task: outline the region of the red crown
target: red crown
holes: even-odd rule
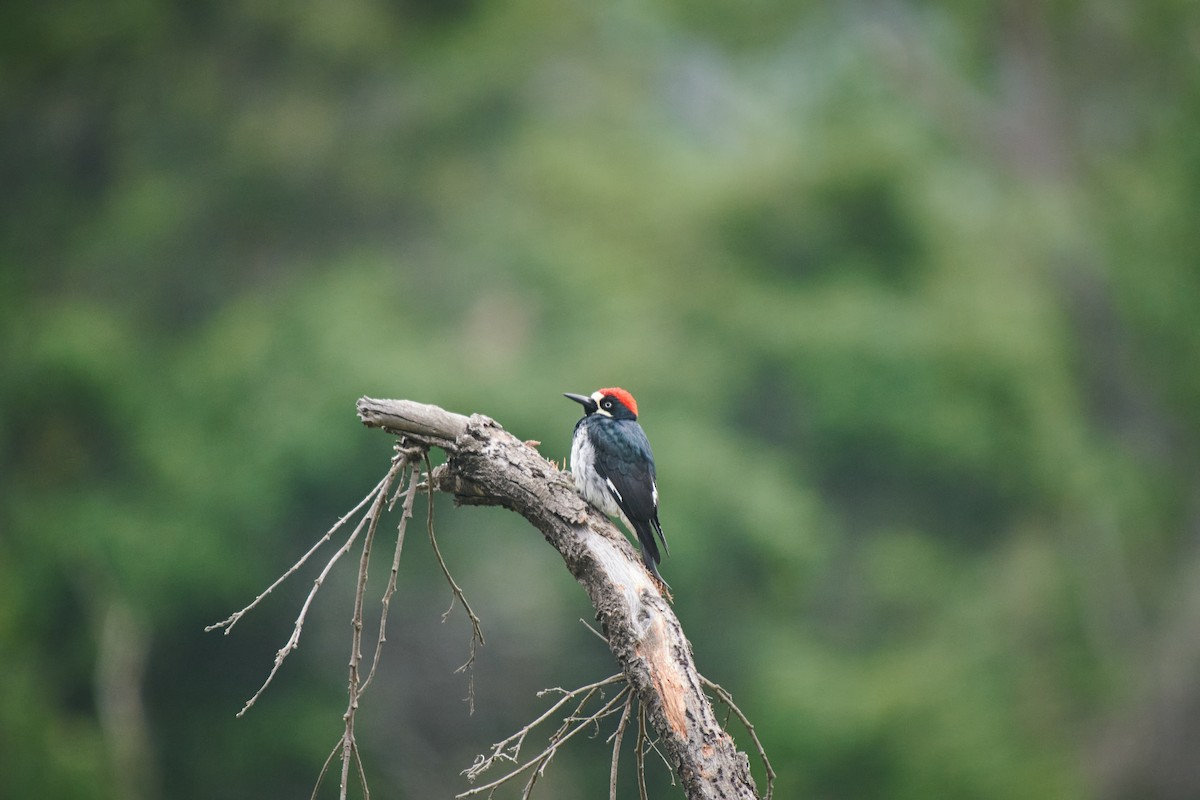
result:
[[[629,409],[635,417],[638,415],[637,405],[632,395],[627,391],[618,387],[611,387],[598,390],[601,395],[613,397]]]

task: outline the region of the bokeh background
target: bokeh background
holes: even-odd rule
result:
[[[1197,798],[1200,790],[1200,11],[1179,0],[924,2],[327,0],[8,2],[0,16],[0,796],[127,800],[306,797],[341,729],[354,562],[349,558],[320,593],[298,650],[245,719],[233,716],[267,674],[316,571],[299,574],[226,637],[202,630],[252,599],[377,482],[392,455],[387,437],[360,428],[353,411],[359,395],[408,398],[488,415],[562,460],[579,409],[559,394],[621,384],[635,393],[658,458],[664,523],[673,551],[664,568],[701,671],[730,690],[755,722],[778,772],[777,798]],[[538,689],[589,683],[614,671],[582,593],[538,534],[509,512],[436,503],[436,529],[451,569],[484,620],[473,716],[465,703],[468,627],[432,559],[422,525],[410,529],[381,673],[364,700],[359,733],[375,798],[445,798],[468,787],[459,770],[544,708]],[[607,798],[605,730],[562,751],[541,785],[544,798]],[[653,797],[683,797],[660,764],[650,775]]]

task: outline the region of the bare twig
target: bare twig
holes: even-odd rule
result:
[[[403,494],[405,498],[397,528],[397,540],[388,583],[381,601],[381,611],[377,641],[370,670],[359,691],[360,697],[372,680],[378,666],[383,645],[386,639],[385,633],[390,601],[397,587],[398,572],[408,519],[413,516],[413,503],[416,493],[416,486],[420,478],[419,471],[412,469],[408,487]],[[393,506],[398,496],[393,496],[390,502]]]
[[[462,773],[472,782],[498,761],[518,762],[520,749],[529,733],[548,719],[564,705],[574,698],[584,694],[590,697],[591,693],[598,689],[623,681],[624,675],[617,673],[603,680],[569,691],[559,688],[544,690],[538,693],[539,698],[551,692],[560,692],[563,696],[542,714],[520,730],[494,745],[489,756],[478,755],[473,765]]]
[[[370,796],[355,739],[355,720],[359,702],[361,683],[359,668],[362,659],[361,644],[363,625],[363,605],[368,578],[370,557],[380,515],[388,500],[388,495],[393,479],[409,465],[405,456],[399,455],[394,458],[384,487],[377,494],[368,514],[369,523],[361,551],[352,619],[352,637],[349,664],[347,708],[343,717],[345,726],[342,741],[342,766],[339,799],[347,799],[351,759],[357,764],[364,795]]]
[[[312,602],[336,562],[351,548],[364,527],[376,516],[376,506],[372,506],[372,510],[361,519],[346,541],[331,557],[316,579],[298,615],[291,635],[283,647],[277,652],[273,666],[267,678],[261,686],[237,714],[239,718],[248,711],[271,683],[287,656],[298,647],[300,637],[303,625]],[[376,500],[385,496],[399,469],[399,462],[395,461],[388,473],[367,499]],[[339,527],[346,518],[342,518],[326,537]],[[307,559],[307,553],[296,566]],[[247,609],[252,608],[256,603],[252,603]],[[355,508],[362,508],[365,502]]]
[[[341,747],[340,739],[331,750],[324,763],[316,781],[312,792],[310,796],[310,800],[316,800],[320,787],[329,768]]]
[[[671,786],[675,786],[675,776],[670,764],[665,755],[659,747],[659,739],[657,736],[652,739],[648,739],[648,746],[661,760],[666,770]]]
[[[369,800],[369,787],[354,731],[356,712],[363,693],[373,677],[378,666],[385,635],[388,607],[395,590],[407,519],[411,518],[415,486],[419,479],[419,472],[411,466],[411,459],[416,453],[398,448],[387,476],[376,488],[372,505],[364,521],[369,520],[360,561],[352,623],[352,638],[347,709],[343,717],[345,726],[342,736],[332,750],[322,767],[312,793],[314,800],[333,760],[340,750],[342,754],[342,770],[339,790],[342,800],[347,796],[351,758],[353,761],[364,796]],[[361,659],[361,636],[363,625],[364,600],[372,545],[384,505],[391,509],[402,494],[406,497],[398,525],[397,538],[388,585],[383,596],[378,635],[370,669],[365,680],[359,681]],[[394,479],[407,468],[411,476],[407,490],[402,492],[403,483]],[[394,481],[397,488],[389,500],[388,493]]]
[[[603,642],[606,644],[608,643],[607,639],[594,627],[581,617],[579,621],[592,633]]]
[[[599,721],[615,712],[617,701],[630,692],[627,684],[596,712],[586,716],[581,716],[583,709],[597,690],[588,693],[578,706],[573,714],[565,719],[560,727],[551,738],[549,746],[531,762],[538,766],[531,774],[522,798],[528,798],[535,782],[541,776],[561,745],[581,731],[594,726],[598,727]],[[572,722],[578,723],[574,729],[568,729]]]
[[[645,753],[646,731],[645,706],[639,703],[638,714],[638,729],[635,747],[635,761],[638,787],[640,800],[648,800],[648,796],[645,778]]]
[[[453,609],[455,599],[461,604],[468,615],[472,628],[472,634],[469,647],[469,656],[466,662],[456,669],[456,673],[467,672],[468,678],[468,693],[467,698],[469,713],[473,714],[475,693],[473,666],[476,658],[477,647],[485,644],[480,621],[472,609],[462,590],[451,575],[436,540],[433,523],[434,507],[433,492],[435,487],[431,476],[426,482],[428,494],[427,529],[433,551],[453,594],[450,607],[442,614],[443,623]],[[431,475],[432,469],[426,453],[425,460],[427,475]]]
[[[764,748],[756,733],[755,727],[746,716],[734,702],[729,692],[722,687],[699,674],[700,680],[703,686],[714,693],[719,701],[726,705],[727,709],[735,715],[749,734],[763,763],[767,781],[767,787],[763,800],[772,800],[773,786],[776,776],[767,756]]]
[[[620,750],[625,730],[627,726],[634,700],[634,696],[632,692],[626,695],[624,708],[616,729],[610,738],[613,740],[613,750],[610,773],[610,800],[616,800],[617,794],[617,781]]]
[[[573,713],[565,717],[561,725],[550,737],[547,745],[540,753],[496,780],[456,795],[460,799],[486,792],[490,795],[497,788],[530,770],[534,770],[524,788],[522,798],[526,800],[530,795],[532,788],[560,747],[583,730],[598,724],[600,720],[616,713],[619,701],[630,693],[630,687],[625,685],[596,711],[586,715],[582,712],[593,696],[605,686],[625,680],[621,674],[566,693],[554,706],[520,731],[495,745],[491,757],[480,756],[472,767],[463,772],[472,780],[500,759],[518,763],[520,745],[531,730],[571,699],[582,696]],[[564,691],[557,689],[545,691]]]
[[[299,569],[322,545],[329,541],[334,533],[343,526],[346,521],[374,499],[379,491],[390,478],[390,473],[365,497],[351,511],[344,515],[296,562],[248,605],[222,621],[205,627],[205,632],[223,628],[226,635],[230,633],[236,623],[247,613],[255,607],[276,588]]]
[[[363,800],[370,800],[370,793],[364,767],[361,756],[361,751],[356,745],[353,751],[354,755],[354,760],[360,783],[363,793]]]

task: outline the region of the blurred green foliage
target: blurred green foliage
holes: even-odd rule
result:
[[[265,676],[311,579],[299,575],[226,638],[201,631],[256,595],[379,479],[390,455],[386,438],[358,427],[352,405],[359,395],[403,397],[489,415],[562,460],[577,411],[559,395],[618,383],[635,392],[657,453],[671,559],[664,566],[701,671],[729,689],[758,726],[779,775],[776,797],[1185,798],[1200,795],[1194,752],[1200,733],[1200,517],[1200,226],[1200,13],[1182,2],[786,3],[314,2],[43,4],[12,0],[0,16],[0,675],[0,797],[95,798],[305,797],[340,732],[352,567],[324,587],[296,655],[246,718],[232,716]],[[449,598],[418,525],[409,534],[383,669],[360,716],[368,770],[378,797],[451,797],[475,754],[536,715],[538,688],[587,683],[613,671],[610,655],[577,620],[591,611],[553,552],[513,514],[437,507],[439,542],[486,626],[474,717],[461,702],[468,631],[459,611],[439,621]],[[545,778],[546,797],[607,797],[608,748],[602,737],[562,753]],[[654,796],[682,796],[662,769],[652,776]]]

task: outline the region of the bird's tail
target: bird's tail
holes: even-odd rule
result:
[[[646,567],[653,577],[669,590],[669,586],[658,571],[657,566],[661,559],[654,536],[657,529],[660,540],[662,537],[661,528],[655,519],[653,525],[648,521],[639,521],[634,527],[639,541],[642,558]],[[662,539],[665,549],[666,545],[665,539]]]
[[[668,557],[670,554],[669,548],[656,513],[651,522],[655,531],[657,532],[658,537],[662,544],[665,553]]]

